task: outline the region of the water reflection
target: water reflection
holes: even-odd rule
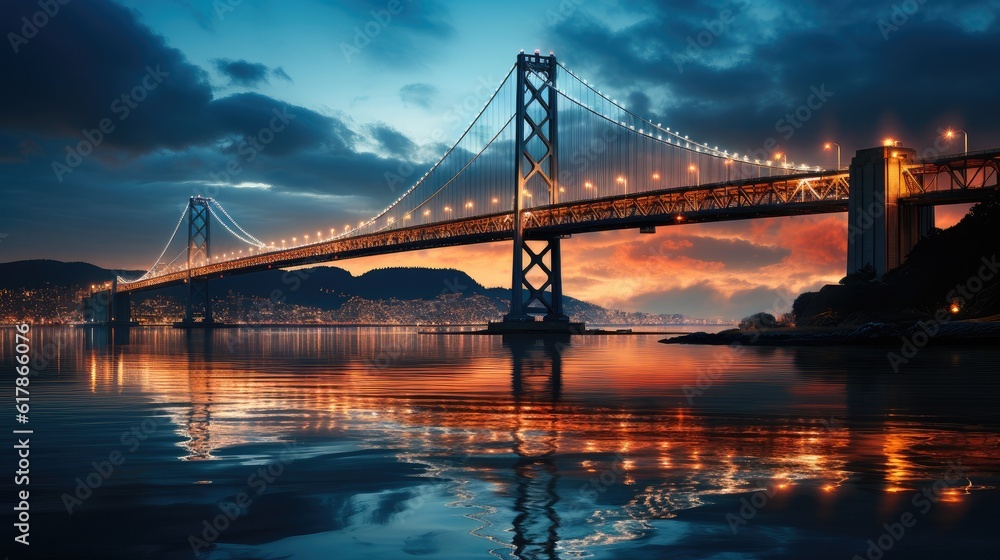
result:
[[[570,337],[542,337],[514,335],[503,337],[503,346],[511,352],[512,392],[514,398],[516,423],[512,432],[513,452],[519,457],[513,468],[516,487],[514,504],[513,537],[514,554],[521,559],[557,559],[556,547],[560,520],[555,507],[559,499],[557,491],[558,467],[552,457],[558,452],[559,416],[557,409],[561,388],[562,353],[570,346]],[[539,426],[531,421],[534,415],[548,416],[550,424]]]
[[[885,496],[917,489],[941,476],[948,461],[959,457],[974,472],[996,472],[996,430],[951,423],[962,415],[989,416],[993,397],[971,395],[976,377],[951,376],[947,390],[968,395],[960,401],[944,398],[933,409],[923,408],[930,392],[941,394],[941,383],[905,384],[879,370],[884,354],[855,352],[850,355],[818,349],[746,350],[691,402],[685,392],[731,348],[672,348],[655,344],[655,337],[611,337],[557,338],[462,336],[419,336],[406,329],[244,330],[186,334],[176,330],[134,329],[129,347],[91,351],[81,369],[92,392],[139,391],[166,411],[182,440],[180,457],[185,463],[250,460],[250,445],[305,438],[348,439],[365,448],[394,453],[397,461],[422,465],[435,480],[449,482],[449,507],[474,508],[468,533],[485,539],[496,556],[532,559],[587,556],[604,546],[641,539],[655,531],[655,523],[718,501],[721,496],[765,489],[780,494],[801,486],[816,487],[833,498],[846,484]],[[972,481],[947,496],[956,503],[985,483]],[[954,359],[944,353],[927,357],[931,365]],[[990,357],[965,366],[989,370]],[[981,437],[984,446],[969,445],[968,437]],[[204,478],[204,471],[191,471],[192,482]],[[931,418],[927,410],[943,411],[944,418]],[[311,483],[323,494],[323,478]]]

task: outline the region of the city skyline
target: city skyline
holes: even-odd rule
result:
[[[38,3],[18,2],[0,8],[9,31],[2,64],[18,85],[0,92],[0,158],[9,203],[2,212],[0,261],[39,258],[86,261],[113,268],[146,268],[153,262],[188,195],[212,194],[266,241],[334,228],[368,218],[397,196],[444,152],[498,84],[519,49],[553,50],[560,60],[635,111],[691,134],[693,139],[746,153],[782,153],[791,162],[834,167],[837,159],[822,146],[831,140],[843,148],[843,160],[891,135],[921,154],[962,151],[961,139],[940,137],[947,126],[972,131],[971,149],[998,145],[988,87],[976,87],[976,57],[996,50],[994,2],[920,7],[910,13],[897,6],[705,3],[679,9],[655,4],[590,6],[580,2],[520,3],[505,9],[436,2],[302,2],[280,7],[254,2],[103,3],[66,4],[34,30],[20,19],[40,11]],[[607,307],[662,313],[734,317],[770,307],[777,294],[794,294],[836,281],[844,274],[846,215],[830,215],[662,228],[654,237],[628,231],[580,235],[564,243],[566,294]],[[460,268],[487,286],[509,286],[509,242],[340,262],[353,273],[391,265]],[[955,78],[915,93],[925,80],[918,67],[948,61]],[[938,227],[958,221],[965,208],[939,208]],[[246,139],[273,125],[273,141],[256,146]],[[949,83],[962,83],[960,98],[948,90]],[[70,154],[93,143],[92,155]]]

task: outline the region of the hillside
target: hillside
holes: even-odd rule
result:
[[[818,292],[805,292],[794,302],[793,311],[798,326],[853,326],[875,321],[890,323],[911,323],[932,318],[937,312],[948,312],[950,319],[982,319],[1000,315],[1000,273],[997,262],[1000,234],[1000,193],[995,193],[988,201],[978,204],[957,224],[945,230],[935,230],[916,245],[903,264],[880,279],[873,278],[871,274],[860,274],[844,277],[839,285],[826,286]]]
[[[486,288],[461,271],[452,269],[390,268],[373,270],[358,276],[336,267],[322,266],[291,271],[272,270],[214,280],[211,285],[216,319],[225,322],[272,323],[375,323],[398,324],[431,323],[480,323],[501,318],[508,310],[510,291],[502,288]],[[134,278],[142,273],[106,270],[86,263],[69,263],[47,260],[0,263],[0,322],[7,323],[23,320],[38,322],[74,322],[80,320],[79,301],[91,286],[111,279],[117,274]],[[566,296],[564,301],[567,313],[575,320],[602,324],[650,324],[683,323],[691,320],[681,315],[658,315],[610,310]],[[184,312],[185,285],[142,293],[133,303],[133,317],[142,322],[159,323],[179,320]]]

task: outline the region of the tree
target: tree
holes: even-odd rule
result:
[[[772,314],[764,312],[760,312],[741,319],[739,326],[740,331],[758,330],[766,328],[774,328],[778,326],[777,320],[775,318]]]
[[[856,272],[849,274],[840,280],[840,285],[855,285],[867,283],[874,281],[877,277],[877,271],[872,263],[866,263],[861,269]]]

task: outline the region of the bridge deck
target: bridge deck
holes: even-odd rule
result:
[[[524,212],[524,235],[528,239],[546,236],[651,226],[847,211],[847,174],[836,171],[825,172],[735,181],[645,192],[532,208]],[[384,231],[273,251],[193,268],[119,285],[118,292],[125,293],[161,288],[186,282],[189,278],[208,279],[269,269],[307,265],[360,257],[434,248],[510,240],[513,236],[513,216],[508,212]]]

